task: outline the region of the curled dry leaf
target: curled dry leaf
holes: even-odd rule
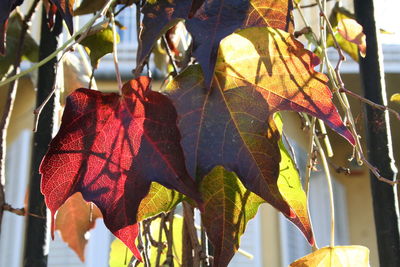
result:
[[[169,99],[160,93],[151,91],[149,87],[150,78],[142,76],[125,84],[122,89],[122,96],[114,93],[108,94],[83,88],[75,91],[68,97],[59,132],[52,141],[39,169],[42,175],[41,190],[45,197],[45,201],[52,214],[54,220],[54,214],[67,199],[76,192],[81,192],[85,200],[95,203],[102,212],[105,224],[111,232],[125,243],[132,251],[136,257],[140,259],[140,254],[135,245],[135,240],[138,234],[137,213],[140,202],[149,192],[151,182],[155,181],[190,197],[201,205],[201,198],[194,181],[189,175],[186,169],[183,152],[180,145],[180,136],[176,123],[176,111]],[[54,221],[52,229],[54,232]]]
[[[88,241],[84,235],[93,228],[94,228],[96,219],[102,217],[100,210],[94,205],[92,205],[84,200],[81,193],[78,192],[71,196],[58,210],[55,221],[55,229],[60,231],[62,239],[67,243],[70,248],[74,250],[80,259],[84,262],[84,250]]]
[[[361,246],[337,246],[333,247],[325,247],[318,250],[301,258],[290,264],[290,267],[356,267],[370,267],[369,260],[369,249],[365,247]]]
[[[334,31],[336,30],[335,37],[340,47],[356,61],[358,61],[358,51],[363,58],[366,54],[366,37],[364,33],[361,25],[355,20],[355,16],[343,7],[339,7],[337,3],[332,11],[330,18],[331,23]],[[330,48],[335,46],[332,34],[328,34],[327,39],[327,44]]]

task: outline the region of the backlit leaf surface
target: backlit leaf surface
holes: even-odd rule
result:
[[[280,171],[277,183],[279,191],[297,216],[294,218],[287,218],[291,221],[301,230],[310,244],[313,245],[314,241],[313,233],[309,217],[307,203],[307,198],[302,186],[300,176],[295,164],[284,144],[281,137],[278,144],[280,150],[281,160],[279,166]],[[275,113],[274,120],[280,133],[282,133],[282,120],[279,113]]]
[[[43,160],[40,169],[42,176],[41,189],[48,207],[53,215],[68,198],[76,192],[81,192],[86,201],[94,202],[102,212],[106,226],[131,249],[136,257],[141,258],[134,241],[138,233],[136,222],[137,211],[141,200],[148,194],[152,180],[187,195],[200,203],[200,195],[196,189],[194,181],[187,173],[180,143],[180,136],[176,123],[176,112],[169,99],[160,93],[151,91],[149,87],[150,78],[143,76],[124,84],[122,97],[115,93],[107,94],[87,89],[78,89],[68,97],[59,132],[51,142],[49,150]]]
[[[173,209],[176,205],[182,201],[184,196],[175,190],[169,189],[155,182],[152,182],[149,192],[145,198],[141,202],[138,211],[137,217],[137,221],[141,221],[148,218],[156,215],[162,212],[167,212]]]
[[[82,194],[78,192],[73,195],[62,205],[57,213],[55,221],[55,229],[60,231],[62,239],[67,243],[70,248],[74,250],[82,261],[84,261],[84,250],[88,241],[85,236],[88,231],[94,228],[96,219],[102,217],[100,210],[94,205],[90,207],[91,204],[87,202],[83,199]]]
[[[318,58],[306,49],[287,32],[266,27],[268,28],[249,28],[229,36],[221,42],[213,83],[210,91],[205,87],[203,77],[199,66],[191,66],[178,76],[168,85],[166,90],[178,111],[178,123],[182,136],[182,145],[184,150],[189,173],[200,178],[206,176],[216,165],[222,165],[229,171],[235,172],[246,188],[258,195],[282,212],[301,228],[311,244],[313,241],[310,232],[306,213],[296,214],[296,209],[303,210],[304,198],[298,181],[296,187],[299,191],[292,192],[280,182],[278,187],[279,166],[281,159],[278,143],[280,134],[272,118],[273,113],[280,110],[290,110],[306,112],[323,120],[333,129],[353,143],[355,139],[344,125],[331,99],[332,95],[327,86],[327,77],[313,69],[319,62]],[[292,197],[293,192],[301,196],[298,201]],[[292,204],[298,208],[290,208]],[[283,194],[288,194],[285,200]]]
[[[369,249],[365,247],[361,246],[336,246],[334,247],[326,247],[319,249],[313,253],[309,254],[302,258],[297,260],[290,265],[290,267],[356,267],[370,267],[369,260]]]
[[[236,175],[232,172],[228,172],[221,166],[216,166],[210,173],[203,178],[200,185],[200,189],[205,203],[205,208],[201,215],[203,223],[206,229],[207,235],[214,247],[214,257],[213,266],[227,266],[230,261],[239,247],[240,238],[244,232],[248,221],[252,219],[256,215],[259,205],[265,201],[245,188]]]

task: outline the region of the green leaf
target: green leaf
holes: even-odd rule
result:
[[[16,12],[13,16],[9,18],[7,33],[7,40],[6,51],[5,56],[0,56],[0,78],[4,76],[8,71],[11,65],[14,64],[18,46],[19,46],[19,40],[21,32],[22,26],[22,18],[19,13]],[[25,37],[24,44],[22,50],[22,60],[28,60],[32,62],[38,62],[38,52],[39,48],[37,44],[34,39],[30,36],[29,31]]]
[[[226,171],[222,166],[216,166],[209,174],[204,177],[200,185],[200,191],[202,194],[205,205],[204,211],[201,216],[208,236],[214,247],[214,267],[221,266],[227,266],[233,256],[238,249],[240,238],[244,232],[248,221],[256,215],[259,205],[265,201],[245,188],[235,173]]]
[[[80,4],[80,6],[74,10],[74,16],[84,15],[87,14],[94,13],[97,11],[101,10],[101,9],[107,1],[108,0],[83,0]]]
[[[283,197],[296,214],[296,218],[289,218],[302,232],[311,245],[315,244],[311,225],[309,218],[307,203],[307,197],[303,189],[299,173],[297,168],[291,156],[284,145],[281,138],[278,143],[281,157],[280,165],[280,171],[277,183],[278,184],[278,188]],[[283,124],[282,119],[279,113],[274,113],[274,120],[278,129],[282,134],[282,128]]]
[[[290,265],[290,267],[351,267],[355,266],[360,267],[369,267],[369,249],[365,247],[361,246],[337,246],[333,247],[326,247],[319,249],[313,253],[309,254],[302,258],[297,260]]]
[[[113,32],[110,26],[106,28],[89,36],[88,36],[79,43],[84,46],[86,50],[90,57],[91,63],[94,69],[98,67],[99,61],[102,57],[109,53],[113,53]],[[119,43],[120,38],[117,32],[117,43]]]
[[[167,212],[173,209],[179,203],[183,200],[184,196],[178,192],[174,190],[169,189],[155,182],[152,182],[150,190],[148,194],[141,202],[138,209],[137,220],[139,222],[143,220],[156,215],[162,212]]]

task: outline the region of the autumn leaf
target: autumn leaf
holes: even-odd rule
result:
[[[202,179],[200,186],[200,191],[202,194],[205,204],[204,212],[201,213],[202,222],[206,229],[207,235],[214,247],[214,258],[213,267],[223,266],[227,266],[230,261],[239,247],[240,238],[245,231],[247,223],[250,220],[256,215],[259,205],[265,201],[245,188],[238,178],[235,173],[226,171],[222,166],[215,166],[213,170]]]
[[[369,249],[365,247],[361,246],[337,246],[333,247],[326,247],[319,249],[313,253],[309,254],[302,258],[297,260],[290,265],[290,267],[355,267],[353,266],[362,267],[369,267]]]
[[[82,262],[84,261],[84,250],[88,241],[85,237],[85,234],[93,228],[94,228],[96,219],[102,217],[100,210],[95,206],[88,203],[83,199],[82,194],[78,192],[71,196],[58,210],[55,221],[55,229],[59,230],[62,238],[68,245],[72,249],[77,253]]]
[[[85,200],[95,203],[102,212],[105,224],[111,232],[125,243],[132,251],[136,257],[140,259],[140,254],[135,246],[134,241],[138,233],[136,222],[137,211],[141,200],[148,194],[151,182],[155,181],[190,197],[201,204],[201,198],[193,180],[186,171],[182,148],[180,144],[180,136],[176,123],[176,112],[170,100],[160,93],[151,91],[149,87],[150,78],[142,76],[125,84],[122,90],[122,97],[115,93],[107,94],[83,88],[75,91],[68,97],[59,132],[52,141],[39,169],[42,175],[41,190],[45,197],[45,201],[53,216],[63,203],[76,192],[81,192]]]
[[[105,55],[113,52],[113,32],[110,26],[100,31],[86,37],[79,43],[84,46],[90,58],[91,64],[93,68],[97,69],[100,59]],[[117,35],[117,43],[119,43],[120,39],[118,32]]]
[[[225,1],[221,0],[198,0],[194,1],[188,0],[160,0],[153,4],[147,3],[142,10],[144,15],[140,37],[138,56],[138,66],[142,65],[149,54],[157,39],[179,21],[186,20],[186,25],[194,40],[194,55],[202,67],[205,76],[206,84],[210,83],[213,74],[219,43],[222,39],[236,30],[250,27],[269,26],[292,32],[293,30],[293,23],[292,12],[293,6],[292,1],[284,0],[280,1],[268,0]]]
[[[335,32],[335,37],[340,47],[347,53],[356,61],[358,61],[358,51],[363,58],[366,54],[366,37],[363,31],[363,27],[355,20],[355,16],[347,10],[342,7],[339,7],[337,3],[331,12],[330,21]],[[327,39],[327,45],[330,47],[334,47],[334,43],[332,34],[328,34]]]
[[[151,51],[156,41],[169,29],[174,26],[180,21],[187,18],[192,4],[191,0],[160,0],[154,3],[152,3],[147,1],[141,12],[143,13],[142,28],[140,32],[139,40],[138,55],[137,53],[138,66],[142,65]]]
[[[15,8],[23,3],[23,0],[4,0],[0,1],[0,56],[5,55],[6,39],[6,34],[7,30],[8,20],[10,14]]]
[[[190,174],[201,179],[217,165],[222,165],[229,171],[235,172],[246,188],[261,197],[288,217],[295,223],[301,224],[294,209],[290,207],[278,188],[279,164],[281,160],[278,144],[280,134],[272,118],[273,113],[280,110],[289,110],[306,112],[323,120],[333,129],[348,139],[354,145],[354,139],[350,132],[344,125],[336,109],[331,100],[332,96],[327,85],[327,77],[313,69],[320,61],[317,57],[305,49],[301,43],[295,40],[293,36],[283,31],[267,27],[245,29],[224,39],[221,44],[211,91],[206,89],[199,66],[191,66],[175,78],[167,87],[166,92],[173,101],[178,113],[178,126],[181,132],[187,167]],[[304,233],[312,244],[309,233]]]
[[[225,0],[205,0],[202,6],[196,12],[190,20],[186,21],[187,27],[193,38],[194,46],[193,54],[199,62],[202,67],[207,87],[211,83],[220,41],[227,36],[239,29],[243,29],[251,27],[259,27],[268,26],[287,31],[293,32],[293,19],[291,14],[293,7],[292,1],[285,0],[281,1],[269,0],[223,1]]]

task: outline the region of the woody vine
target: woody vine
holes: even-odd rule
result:
[[[347,96],[354,97],[377,109],[389,112],[400,118],[396,111],[374,103],[346,89],[340,74],[340,68],[346,53],[356,61],[366,53],[365,35],[353,15],[338,4],[328,14],[325,1],[315,1],[320,13],[319,32],[314,32],[304,16],[300,1],[270,0],[222,1],[218,0],[98,1],[83,1],[74,9],[74,1],[33,1],[28,13],[22,15],[18,7],[23,1],[8,0],[1,3],[0,24],[2,30],[0,84],[9,86],[9,96],[1,122],[2,136],[0,205],[2,210],[29,216],[44,216],[11,207],[4,198],[4,183],[5,139],[15,96],[17,80],[57,57],[56,69],[64,56],[76,47],[85,63],[91,63],[89,88],[78,88],[67,97],[58,133],[52,140],[40,166],[41,190],[51,214],[51,233],[60,228],[57,222],[69,208],[79,206],[88,219],[84,227],[89,231],[97,217],[102,217],[107,228],[129,248],[133,256],[125,260],[127,264],[150,266],[227,266],[239,247],[240,237],[262,203],[267,202],[298,227],[314,250],[313,254],[294,262],[292,267],[308,260],[307,266],[316,266],[320,263],[312,257],[319,253],[360,253],[362,257],[346,258],[354,266],[368,266],[368,249],[358,246],[336,247],[334,237],[334,200],[328,158],[333,152],[325,125],[347,140],[354,149],[354,157],[359,164],[365,164],[381,182],[394,186],[399,182],[383,176],[364,156],[357,127]],[[329,186],[331,210],[331,241],[329,248],[319,248],[315,241],[307,203],[309,177],[318,159],[321,163]],[[34,42],[29,35],[29,23],[39,4],[43,5],[51,31],[62,20],[71,37],[51,54],[39,61],[26,44]],[[138,49],[131,80],[123,83],[120,76],[117,51],[119,39],[117,31],[119,13],[135,5],[138,30]],[[283,131],[280,111],[299,112],[309,141],[308,157],[304,188]],[[95,90],[95,71],[102,57],[112,52],[118,89],[116,93],[105,93]],[[152,53],[157,59],[166,74],[161,88],[155,88],[149,69]],[[74,15],[94,14],[90,20],[80,28],[74,30],[73,19]],[[55,80],[52,94],[34,111],[38,119],[48,100],[60,88]],[[306,27],[300,30],[294,26],[293,9],[298,11]],[[340,59],[335,64],[328,60],[327,47],[335,47]],[[22,56],[36,63],[23,72],[18,71]],[[201,213],[201,225],[195,225],[193,217],[195,208]],[[64,238],[83,260],[82,252],[63,234]],[[308,49],[297,39],[302,36],[309,40]],[[19,37],[15,48],[10,42],[17,32]],[[182,231],[183,239],[177,240],[176,231]],[[185,242],[177,253],[176,248],[178,242]],[[338,107],[331,101],[334,96],[338,101]]]

